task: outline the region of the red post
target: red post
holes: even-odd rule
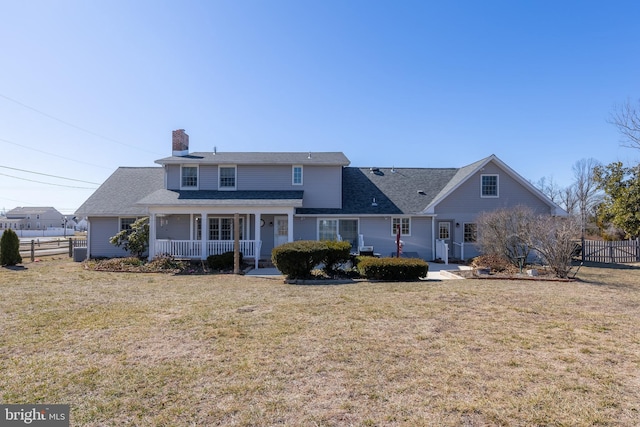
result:
[[[399,258],[400,256],[401,246],[400,242],[401,232],[400,225],[397,226],[396,243],[396,257]]]

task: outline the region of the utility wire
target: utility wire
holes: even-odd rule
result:
[[[50,183],[41,181],[33,180],[25,178],[15,176],[2,173],[0,173],[1,176],[5,176],[17,179],[31,182],[43,184],[56,186],[68,188],[83,189],[91,190],[95,190],[96,188],[74,186],[72,186],[67,185]]]
[[[0,165],[0,168],[10,169],[12,170],[29,173],[34,174],[51,177],[59,179],[67,180],[72,181],[96,185],[101,185],[98,183],[81,180],[63,177],[60,176],[43,173],[25,170],[23,169],[16,168]]]
[[[73,128],[94,136],[114,143],[132,148],[141,151],[157,155],[161,155],[158,153],[138,147],[128,144],[122,142],[99,134],[66,121],[58,118],[21,102],[6,96],[7,95],[0,94],[0,97],[15,103],[51,119],[59,122]]]
[[[10,144],[14,145],[51,156],[66,160],[72,161],[78,163],[109,170],[113,169],[103,166],[71,158],[52,153],[42,150],[37,149],[20,144],[1,138],[0,137],[0,141]]]

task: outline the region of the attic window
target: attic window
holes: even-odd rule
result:
[[[496,174],[487,174],[485,175],[481,175],[481,197],[494,198],[499,197],[499,176]]]

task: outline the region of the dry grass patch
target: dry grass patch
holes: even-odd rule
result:
[[[582,283],[456,280],[438,282],[297,286],[246,276],[176,276],[85,271],[79,265],[60,259],[27,264],[24,271],[0,269],[0,322],[0,398],[3,403],[70,403],[72,408],[72,425],[94,426],[259,425],[394,425],[507,426],[556,425],[560,426],[637,425],[640,409],[640,269],[581,268]]]

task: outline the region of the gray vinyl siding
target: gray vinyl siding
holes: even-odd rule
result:
[[[359,218],[351,216],[321,216],[313,217],[295,218],[294,223],[294,240],[318,240],[318,220],[323,219],[358,219],[358,233],[363,235],[365,245],[374,247],[374,251],[384,257],[388,257],[396,251],[395,236],[391,234],[391,217],[367,217]],[[404,252],[414,252],[421,258],[427,260],[433,259],[432,246],[431,217],[411,217],[411,236],[403,236]],[[353,248],[354,253],[358,248]]]
[[[379,253],[382,257],[387,257],[396,251],[395,235],[391,234],[392,221],[391,217],[375,218],[367,218],[360,218],[360,232],[363,236],[365,246],[374,246],[374,252]],[[411,236],[401,236],[403,243],[403,252],[406,253],[410,252],[417,253],[418,257],[427,260],[433,259],[432,248],[431,217],[411,217]]]
[[[172,190],[180,190],[180,165],[166,165],[166,181],[167,189]]]
[[[191,215],[187,214],[182,215],[170,215],[163,218],[157,217],[156,220],[156,237],[159,239],[186,240],[190,240],[190,219]]]
[[[291,186],[295,189],[304,189],[303,202],[303,208],[342,208],[342,167],[338,166],[322,167],[317,167],[305,166],[303,171],[304,179],[303,177],[304,186]]]
[[[488,163],[483,170],[472,176],[444,200],[437,205],[435,211],[438,216],[450,217],[459,221],[459,215],[465,215],[464,220],[471,220],[477,214],[484,211],[490,211],[500,208],[513,207],[519,205],[525,205],[540,213],[551,213],[550,207],[527,188],[512,178],[492,163]],[[499,197],[495,198],[488,197],[482,198],[480,194],[480,182],[482,174],[496,174],[500,177],[498,181],[499,189]]]
[[[90,227],[90,244],[89,253],[92,258],[99,257],[123,257],[131,255],[122,249],[113,245],[108,240],[120,231],[120,222],[118,217],[89,217]]]
[[[291,165],[239,165],[237,168],[237,182],[238,190],[290,190],[294,189],[292,184],[292,169]],[[299,185],[295,189],[301,189]]]
[[[199,190],[218,190],[218,169],[216,165],[201,165],[199,168]]]

